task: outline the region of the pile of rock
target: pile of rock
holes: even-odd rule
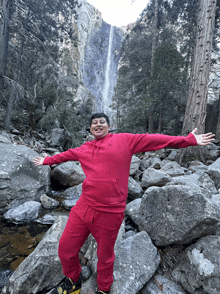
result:
[[[193,161],[186,167],[180,166],[175,160],[178,156],[178,151],[164,150],[150,152],[140,156],[133,156],[130,171],[129,183],[128,202],[125,212],[126,216],[125,221],[121,227],[115,247],[116,256],[114,271],[114,282],[111,289],[111,294],[151,294],[164,293],[181,294],[185,293],[200,294],[220,294],[220,261],[219,257],[220,245],[219,225],[220,221],[220,167],[219,148],[212,143],[206,150],[206,157],[209,161],[209,166],[197,161]],[[4,168],[1,174],[3,186],[1,187],[2,195],[2,203],[6,203],[1,208],[5,219],[18,223],[30,221],[35,221],[53,224],[37,247],[20,265],[10,278],[7,284],[2,290],[3,294],[46,293],[63,279],[61,265],[57,254],[58,242],[67,221],[67,216],[60,215],[52,210],[61,204],[55,200],[49,188],[50,176],[66,188],[58,195],[62,206],[69,211],[75,204],[81,193],[84,176],[80,164],[72,162],[61,164],[50,171],[49,167],[36,167],[31,163],[35,152],[27,147],[21,150],[19,146],[5,142],[0,146],[14,154],[7,165],[7,157],[1,158]],[[90,235],[81,250],[81,254],[86,262],[82,272],[84,280],[81,294],[87,293],[96,287],[96,264],[97,260],[95,240]],[[169,274],[162,270],[168,255],[181,247],[182,251],[178,250],[173,254]],[[26,180],[30,182],[29,196],[25,184]],[[42,215],[42,211],[47,211],[47,215]],[[23,185],[25,189],[21,189],[20,180]],[[21,217],[21,207],[24,212]]]

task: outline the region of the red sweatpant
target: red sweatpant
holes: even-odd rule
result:
[[[83,210],[81,204],[78,211],[77,208],[77,203],[71,211],[65,228],[60,240],[58,252],[62,265],[64,275],[70,278],[75,282],[79,279],[81,268],[79,260],[79,251],[90,233],[95,237],[98,246],[97,251],[98,260],[97,267],[97,280],[98,288],[104,291],[108,291],[110,288],[113,281],[113,271],[115,255],[114,252],[114,246],[117,236],[119,230],[124,217],[124,213],[110,213],[96,210],[85,204]]]

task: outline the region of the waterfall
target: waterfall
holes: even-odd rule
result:
[[[110,29],[109,37],[109,41],[107,57],[107,62],[105,72],[105,78],[103,90],[102,97],[103,103],[103,111],[104,113],[108,113],[109,107],[111,104],[111,98],[109,94],[110,82],[110,75],[111,57],[112,46],[113,40],[114,30],[114,26],[111,26]]]
[[[84,49],[84,55],[80,67],[82,75],[82,80],[84,85],[82,85],[82,93],[78,91],[82,101],[86,101],[91,98],[92,104],[92,112],[105,112],[110,118],[112,129],[116,124],[116,111],[110,108],[114,94],[114,89],[117,83],[118,69],[118,64],[120,57],[122,40],[124,34],[122,30],[103,21],[100,28],[96,28],[90,35]]]

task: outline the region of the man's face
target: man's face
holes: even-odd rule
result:
[[[108,133],[110,129],[110,126],[108,126],[106,119],[103,117],[99,118],[95,118],[93,119],[90,127],[90,131],[95,138],[101,138],[105,137]]]

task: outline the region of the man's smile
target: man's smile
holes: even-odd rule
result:
[[[110,125],[109,127],[108,125],[105,118],[101,117],[102,118],[97,118],[93,119],[90,128],[90,132],[97,138],[101,138],[107,135],[110,129]]]

